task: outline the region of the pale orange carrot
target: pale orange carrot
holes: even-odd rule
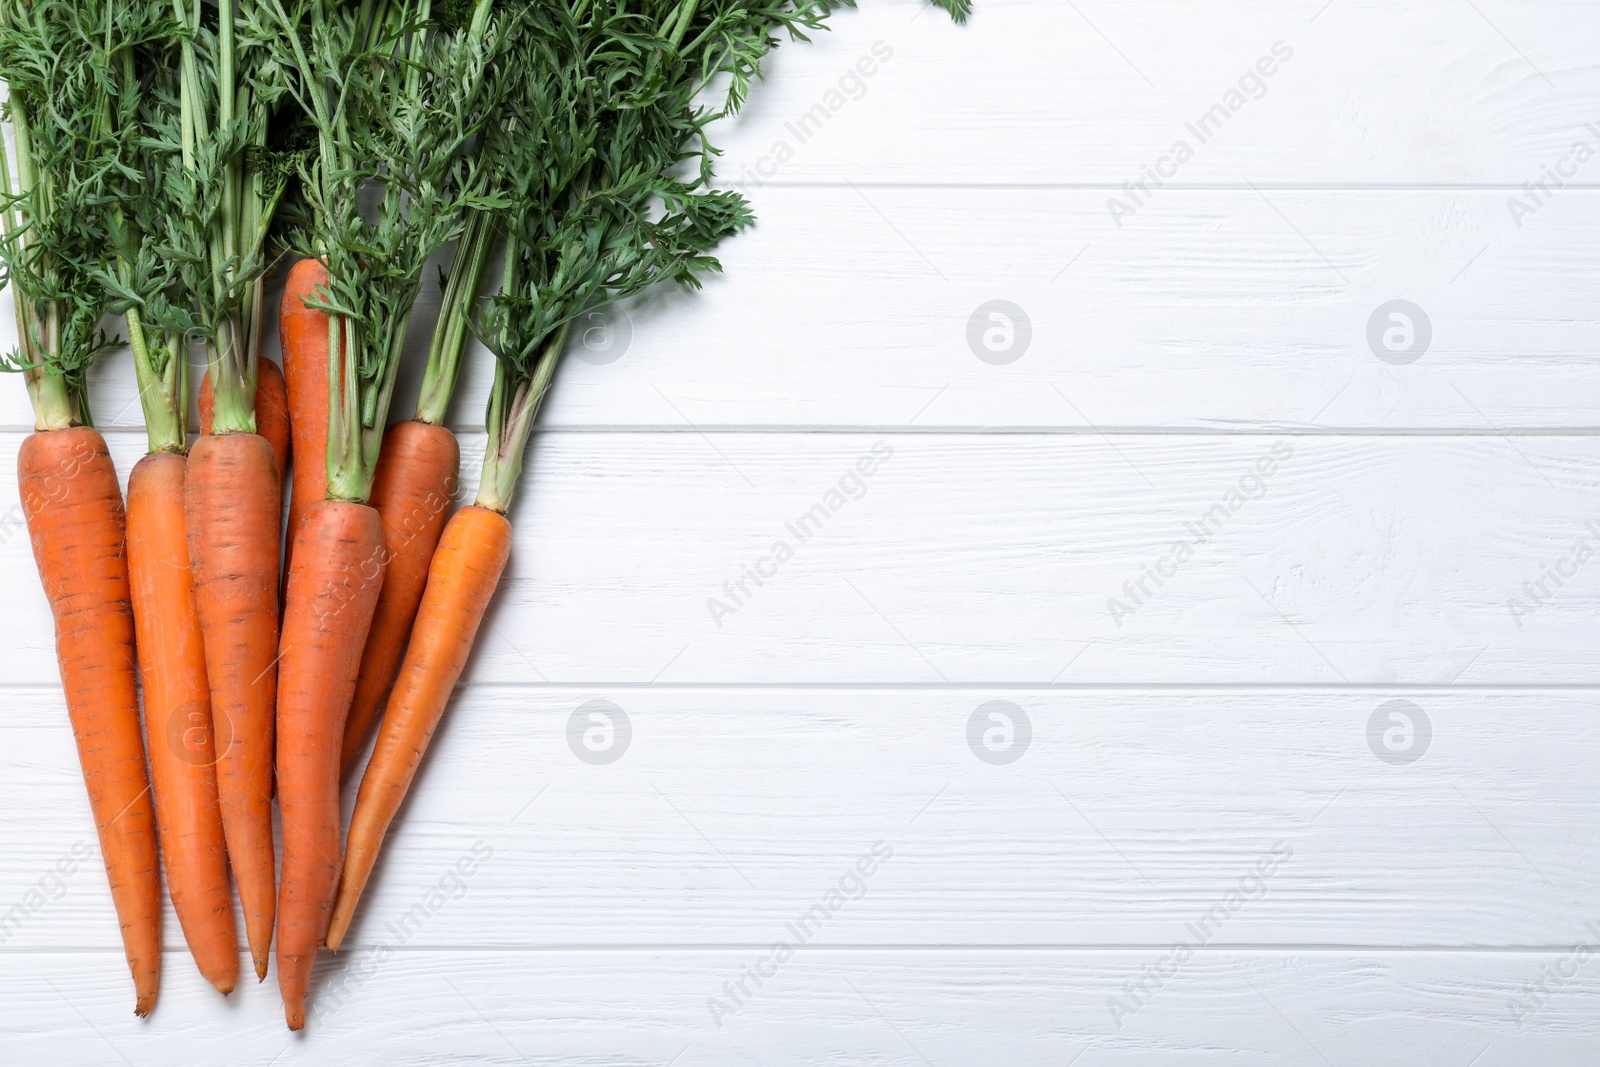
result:
[[[125,515],[121,491],[103,437],[91,427],[79,426],[34,432],[23,443],[17,459],[21,499],[41,580],[54,615],[57,652],[67,704],[136,993],[136,1014],[147,1015],[155,1003],[159,984],[161,936],[161,897],[155,817],[140,730],[135,681],[134,627],[125,546]]]
[[[283,837],[276,957],[286,1020],[292,1030],[303,1028],[312,965],[327,930],[340,865],[339,812],[339,742],[354,689],[358,667],[382,581],[384,548],[384,528],[376,510],[364,504],[327,500],[312,503],[295,534],[296,545],[289,577],[281,648],[277,748],[278,791]]]
[[[361,662],[355,693],[344,729],[340,768],[348,774],[400,663],[455,488],[459,464],[459,447],[455,435],[444,426],[409,420],[395,424],[386,432],[376,469],[370,502],[382,519],[385,533],[386,559],[382,586]]]
[[[474,505],[459,510],[446,526],[430,566],[427,584],[401,670],[385,711],[376,744],[359,789],[327,943],[335,951],[345,935],[389,827],[404,798],[465,665],[483,617],[510,555],[511,526],[504,514]]]
[[[173,452],[153,452],[140,459],[130,478],[127,509],[127,556],[144,704],[145,732],[167,888],[191,953],[202,975],[225,995],[236,987],[239,963],[225,842],[218,799],[209,694],[201,630],[195,606],[183,511],[186,456]]]
[[[218,789],[227,846],[244,911],[247,937],[258,978],[265,978],[275,915],[274,854],[271,820],[273,738],[278,638],[279,476],[271,444],[259,434],[237,432],[202,436],[190,451],[185,490],[185,513],[198,616],[203,630],[217,751]]]

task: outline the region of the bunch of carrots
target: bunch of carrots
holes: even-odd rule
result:
[[[509,509],[535,418],[578,317],[668,279],[689,286],[720,266],[709,251],[752,220],[742,196],[716,188],[708,126],[740,107],[780,31],[803,41],[842,0],[454,0],[0,0],[0,62],[15,158],[0,153],[0,260],[16,306],[20,342],[7,364],[23,377],[37,420],[19,455],[19,485],[39,573],[55,617],[59,667],[141,1016],[152,1010],[159,984],[161,873],[196,967],[224,995],[236,986],[240,961],[231,876],[258,980],[273,948],[288,1026],[304,1027],[311,970],[319,949],[342,944],[383,842],[458,681],[512,549]],[[122,342],[102,325],[119,315],[135,370],[149,444],[123,492],[89,408],[87,369]],[[474,503],[456,510],[460,448],[445,420],[470,337],[494,360],[487,446]],[[452,248],[412,418],[389,424],[389,408],[427,262]],[[283,367],[261,357],[267,277],[292,255],[277,316]],[[346,841],[341,841],[338,794],[377,725]],[[190,390],[190,349],[204,348],[205,378]],[[189,435],[191,392],[198,392],[199,437]],[[271,829],[274,799],[281,817],[281,859]],[[968,0],[938,0],[960,19]]]

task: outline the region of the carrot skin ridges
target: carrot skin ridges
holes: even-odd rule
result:
[[[370,503],[378,512],[385,528],[386,560],[383,582],[360,667],[355,693],[344,731],[341,766],[347,775],[399,666],[456,485],[459,466],[459,446],[455,435],[445,427],[416,421],[395,423],[386,433],[376,470]]]
[[[291,485],[285,570],[291,568],[294,540],[298,526],[308,508],[327,494],[326,454],[329,411],[329,316],[306,307],[303,301],[329,280],[325,266],[315,259],[297,260],[287,275],[280,305],[279,328],[293,455],[298,457]]]
[[[259,434],[233,433],[200,437],[190,453],[185,488],[185,513],[197,612],[203,632],[217,756],[218,791],[228,851],[245,916],[247,938],[258,979],[265,977],[276,903],[271,816],[273,737],[278,639],[279,475],[271,444]]]
[[[225,844],[218,798],[204,644],[195,605],[184,519],[185,456],[158,452],[141,458],[130,476],[127,507],[127,551],[138,662],[144,698],[145,737],[168,891],[191,954],[203,976],[225,996],[235,988],[240,969]]]
[[[161,892],[155,817],[140,729],[135,678],[134,624],[125,548],[125,515],[120,487],[103,437],[90,427],[76,427],[32,433],[22,444],[18,458],[19,490],[37,566],[55,621],[57,652],[66,700],[135,989],[137,1015],[147,1015],[155,1003],[160,982]]]
[[[283,838],[277,941],[278,977],[289,1029],[303,1028],[309,980],[317,951],[324,941],[339,874],[339,744],[382,579],[385,552],[383,526],[376,510],[365,504],[325,500],[312,504],[298,529],[288,584],[281,652],[277,747],[278,794]]]
[[[468,658],[478,630],[510,555],[511,525],[502,513],[471,505],[458,511],[446,526],[430,566],[428,580],[403,663],[387,705],[372,756],[363,775],[349,831],[347,850],[327,943],[335,951],[345,935],[390,823],[401,805]]]
[[[266,438],[272,446],[281,477],[286,474],[291,450],[290,425],[286,383],[283,372],[275,362],[262,358],[258,363],[258,377],[254,409],[258,434]],[[209,370],[202,378],[199,394],[199,429],[202,436],[212,433],[213,398]]]

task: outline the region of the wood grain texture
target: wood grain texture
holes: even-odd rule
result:
[[[1600,317],[1588,278],[1600,248],[1600,191],[1566,189],[1518,228],[1503,190],[1164,190],[1119,229],[1105,210],[1105,190],[771,188],[755,193],[758,226],[719,252],[728,271],[696,295],[663,289],[583,323],[541,419],[547,429],[641,428],[683,432],[745,428],[1033,429],[1064,432],[1208,430],[1595,431]],[[1366,335],[1376,308],[1396,298],[1420,305],[1431,323],[1431,342],[1416,363],[1396,366],[1377,358]],[[1015,362],[998,366],[978,359],[968,340],[969,321],[981,304],[1009,300],[1026,316],[1031,335]],[[98,425],[133,432],[142,425],[130,361],[118,351],[92,371],[92,395]],[[412,414],[438,291],[430,269],[393,410],[396,419]],[[461,429],[481,428],[493,363],[476,346],[465,365],[451,423]],[[31,429],[32,419],[20,381],[0,390],[0,428]],[[0,336],[9,335],[9,302],[0,299]],[[268,331],[266,353],[276,359],[276,331]]]
[[[19,381],[0,391],[0,597],[8,609],[0,742],[0,1061],[78,1064],[298,1063],[652,1065],[1379,1065],[1588,1067],[1600,1054],[1593,1009],[1600,908],[1593,768],[1600,755],[1597,396],[1600,154],[1534,198],[1525,187],[1600,142],[1593,3],[1174,0],[984,0],[961,30],[919,0],[870,0],[808,46],[782,48],[742,115],[719,130],[723,173],[751,197],[760,225],[720,252],[728,271],[698,295],[658,292],[582,324],[532,444],[507,579],[343,958],[321,960],[309,1038],[289,1040],[271,983],[218,1000],[173,953],[156,1016],[132,1026],[104,888],[13,483],[15,448],[32,421]],[[125,477],[143,448],[129,360],[115,352],[92,372],[93,406]],[[708,1008],[833,888],[844,900],[803,950],[719,1026]],[[1433,337],[1408,366],[1378,359],[1366,335],[1376,308],[1398,298],[1423,308]],[[996,298],[1020,307],[1032,336],[1014,363],[981,361],[967,336],[975,311]],[[463,500],[475,489],[490,365],[473,350],[451,420],[463,433]],[[1015,763],[979,760],[990,701],[1015,704],[1032,735]],[[1380,759],[1395,699],[1427,716],[1427,751],[1411,764]],[[409,416],[438,291],[429,270],[393,415]],[[596,703],[631,739],[610,764],[582,746]],[[1195,151],[1147,195],[1127,189],[1182,139]],[[891,849],[857,898],[846,876],[878,841]],[[1239,80],[1280,42],[1292,52],[1256,90]],[[788,527],[820,502],[828,513],[804,541]],[[1190,125],[1220,102],[1228,113],[1202,142]],[[0,348],[15,340],[11,303],[0,298]],[[1206,942],[1174,970],[1174,943]]]
[[[628,951],[615,953],[375,952],[321,965],[317,982],[328,1012],[296,1040],[275,1026],[276,990],[251,983],[227,1001],[203,995],[197,975],[177,974],[148,1025],[123,1019],[101,955],[0,955],[0,989],[11,1006],[7,1050],[21,1061],[102,1067],[107,1063],[228,1062],[250,1067],[329,1063],[654,1067],[760,1063],[788,1067],[859,1064],[905,1067],[1000,1063],[1029,1067],[1177,1062],[1245,1067],[1468,1064],[1588,1067],[1596,1054],[1591,1005],[1598,988],[1591,961],[1518,1023],[1508,1003],[1571,951],[1538,954],[1280,953],[1203,952],[1182,965],[1119,1029],[1106,1005],[1163,950],[1078,953],[861,952],[807,949],[789,961],[718,1028],[705,1003],[761,957],[761,952]]]
[[[1003,0],[982,8],[958,31],[920,0],[881,0],[840,18],[810,46],[782,50],[732,135],[724,135],[727,174],[742,174],[786,138],[794,158],[768,164],[778,181],[1012,184],[1091,182],[1119,187],[1164,152],[1280,40],[1293,51],[1256,99],[1249,92],[1221,128],[1180,171],[1178,181],[1271,184],[1520,183],[1539,174],[1597,114],[1600,69],[1582,43],[1600,24],[1600,12],[1578,0],[1534,5],[1488,0],[1464,7],[1440,0],[1394,4],[1371,0],[1306,0],[1266,7],[1246,1],[1167,0],[1131,5],[1105,0]],[[880,41],[894,53],[859,89],[847,82],[842,101],[827,94]],[[821,102],[832,116],[805,140],[788,128]]]
[[[1038,683],[1043,682],[1532,684],[1600,681],[1592,640],[1600,570],[1574,559],[1580,539],[1593,551],[1600,458],[1585,437],[1257,437],[1170,435],[1112,438],[1049,435],[685,434],[550,435],[535,442],[513,518],[518,534],[510,565],[463,683]],[[26,563],[27,541],[16,534],[0,548],[0,578],[13,620],[11,682],[52,683],[47,606]],[[464,497],[474,491],[482,437],[463,439]],[[143,442],[124,434],[112,440],[119,470],[129,470]],[[20,439],[0,435],[0,472]],[[1542,575],[1554,565],[1574,572],[1557,587]],[[782,540],[794,555],[780,563],[773,551]],[[1171,571],[1158,587],[1145,568]],[[758,587],[745,571],[772,572]],[[1543,580],[1545,597],[1524,589]],[[0,495],[15,492],[1,473]]]
[[[348,944],[423,949],[762,945],[842,882],[850,901],[815,938],[827,946],[1120,946],[1171,942],[1213,915],[1212,945],[1552,947],[1573,941],[1600,915],[1600,836],[1588,770],[1600,757],[1600,691],[1154,691],[1150,690],[487,688],[463,691],[453,705],[393,832]],[[48,690],[12,694],[23,723],[3,731],[17,757],[0,760],[9,788],[34,801],[0,822],[9,846],[0,902],[21,903],[86,821]],[[91,920],[107,906],[105,886],[87,876],[75,879],[4,941],[6,951],[106,947],[116,936]],[[1427,722],[1411,765],[1378,758],[1367,731],[1373,714],[1396,698],[1413,703]],[[968,745],[970,719],[989,730],[991,701],[1022,724],[1016,762],[987,764]],[[593,701],[609,701],[618,758],[605,765],[580,760],[569,731],[591,729]],[[849,875],[858,858],[878,846],[893,854],[862,879]],[[1211,910],[1244,884],[1248,901],[1223,918]],[[1265,856],[1273,870],[1252,880]],[[442,889],[449,906],[428,903]]]

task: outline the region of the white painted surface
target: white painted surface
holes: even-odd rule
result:
[[[162,1002],[150,1021],[135,1022],[104,877],[89,863],[0,944],[0,1061],[80,1063],[935,1064],[1591,1064],[1597,1054],[1595,961],[1571,948],[1600,939],[1596,802],[1599,570],[1583,564],[1541,605],[1525,592],[1600,519],[1595,259],[1600,250],[1600,159],[1517,225],[1506,202],[1600,120],[1599,10],[1577,2],[1108,3],[992,0],[960,31],[910,1],[871,0],[810,47],[787,48],[724,141],[730,175],[752,166],[879,40],[894,53],[753,195],[762,225],[726,249],[727,274],[695,297],[663,293],[629,307],[632,344],[615,363],[568,362],[529,460],[513,564],[467,678],[396,831],[345,958],[323,962],[311,1032],[288,1037],[272,982],[222,1001],[200,983],[170,920]],[[51,661],[48,616],[26,546],[0,513],[0,578],[11,652],[0,666],[0,910],[25,902],[58,857],[93,835]],[[1150,202],[1116,226],[1105,205],[1279,40],[1294,54]],[[894,855],[721,1027],[707,1008],[878,842]],[[1426,309],[1434,339],[1417,363],[1383,363],[1366,344],[1368,316],[1396,297]],[[965,340],[972,309],[998,297],[1025,309],[1033,342],[1008,366],[979,361]],[[93,400],[125,476],[143,446],[126,359],[98,372]],[[594,699],[624,709],[633,739],[616,763],[591,767],[568,747],[569,719]],[[987,765],[967,745],[973,713],[1000,699],[1027,715],[1032,739],[1016,763]],[[1432,735],[1415,763],[1384,762],[1369,721],[1393,699],[1421,708]],[[876,447],[892,452],[803,546],[787,528]],[[29,421],[19,382],[0,395],[0,500],[15,499],[12,458]],[[1176,567],[1172,544],[1239,487],[1249,500]],[[724,589],[783,539],[797,551],[737,604]],[[1119,1020],[1111,1002],[1155,968],[1148,1003]],[[1193,929],[1244,880],[1246,900],[1204,938]],[[477,427],[486,374],[464,385],[458,425]],[[477,844],[490,856],[457,882],[448,872]],[[1177,941],[1205,942],[1179,966],[1165,960]],[[441,884],[451,899],[407,925]],[[469,479],[482,438],[465,434]]]

